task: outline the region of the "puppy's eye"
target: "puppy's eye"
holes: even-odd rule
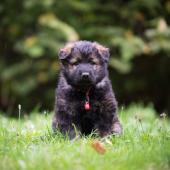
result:
[[[77,60],[76,62],[72,62],[69,64],[74,65],[78,65],[79,64]]]
[[[93,65],[97,65],[97,63],[93,61],[91,61],[89,62]]]

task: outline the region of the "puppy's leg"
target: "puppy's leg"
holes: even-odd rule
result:
[[[106,97],[108,98],[106,98],[101,102],[100,111],[98,114],[99,116],[99,121],[97,122],[95,127],[96,127],[98,132],[101,137],[104,137],[111,134],[121,134],[122,132],[122,127],[118,119],[116,111],[117,111],[117,104],[116,100],[112,97],[112,95]]]
[[[120,120],[119,122],[118,118],[116,114],[115,117],[114,117],[112,122],[111,133],[117,135],[123,134],[122,133],[123,129],[121,123],[120,125]]]
[[[102,138],[112,134],[117,135],[123,134],[122,133],[122,127],[117,117],[110,116],[110,118],[108,117],[104,117],[106,118],[102,117],[102,119],[96,124],[95,128],[100,137],[102,137]]]
[[[96,131],[99,136],[102,137],[102,138],[107,136],[111,134],[111,122],[107,120],[102,118],[103,119],[98,122],[97,123],[95,126]]]
[[[56,132],[58,130],[64,135],[69,137],[69,139],[73,139],[79,136],[80,135],[79,130],[79,128],[73,123],[73,119],[72,116],[66,113],[61,112],[57,112],[54,117],[53,119],[52,126],[54,132]]]

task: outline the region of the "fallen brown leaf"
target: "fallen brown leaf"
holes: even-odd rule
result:
[[[96,141],[93,141],[91,146],[99,153],[102,154],[104,154],[106,151],[104,144],[98,140],[94,140]]]

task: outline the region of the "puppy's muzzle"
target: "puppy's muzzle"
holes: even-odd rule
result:
[[[87,72],[83,72],[81,75],[82,80],[89,80],[90,78],[90,74]]]

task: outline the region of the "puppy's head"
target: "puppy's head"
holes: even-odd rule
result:
[[[109,49],[104,47],[98,43],[86,41],[80,41],[76,42],[70,43],[60,50],[59,55],[59,59],[61,60],[62,66],[62,71],[69,85],[70,84],[71,85],[79,88],[93,85],[94,86],[102,80],[107,74],[107,64],[109,57]]]

